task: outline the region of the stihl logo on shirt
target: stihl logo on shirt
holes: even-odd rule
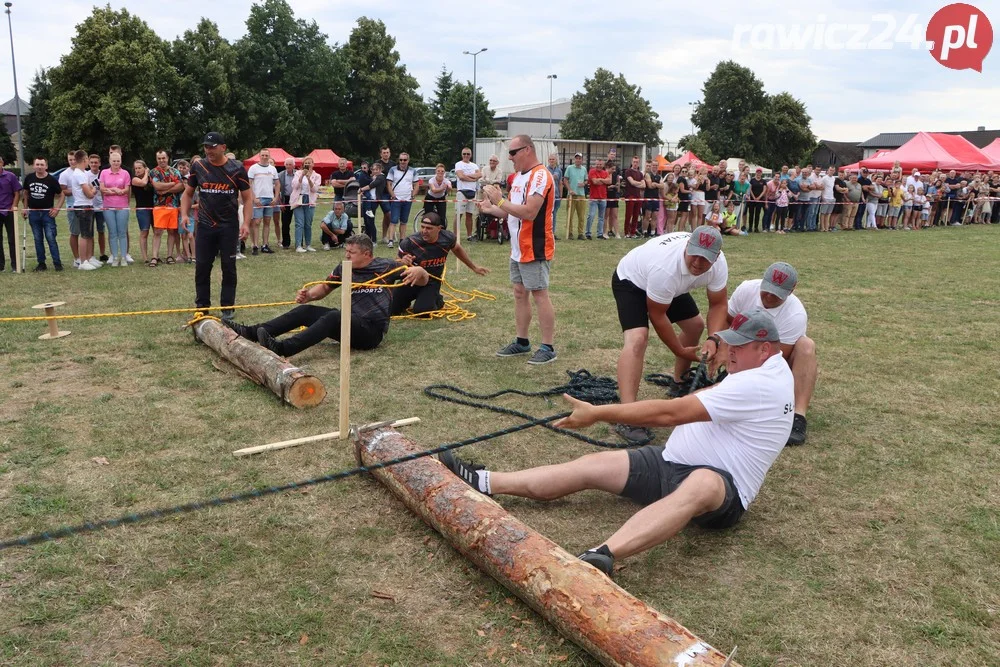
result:
[[[783,285],[788,278],[788,274],[775,269],[772,274],[772,282],[779,286]]]
[[[737,314],[734,318],[731,327],[732,330],[738,330],[742,325],[748,321],[748,318],[742,314]]]
[[[708,233],[699,233],[698,244],[702,247],[707,249],[711,248],[715,239],[714,236]]]

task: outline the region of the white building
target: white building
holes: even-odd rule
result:
[[[501,137],[512,137],[522,133],[532,137],[558,138],[561,124],[570,110],[570,98],[559,98],[553,100],[551,107],[548,102],[535,103],[500,107],[493,108],[494,118],[494,128]]]

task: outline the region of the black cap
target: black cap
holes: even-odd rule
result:
[[[205,145],[214,147],[215,146],[226,143],[224,137],[220,133],[216,132],[208,132],[203,139],[202,145]]]

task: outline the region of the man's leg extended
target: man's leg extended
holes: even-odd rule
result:
[[[645,507],[634,515],[604,543],[615,558],[624,558],[649,549],[674,536],[693,518],[720,508],[726,500],[726,489],[724,479],[713,470],[701,469],[694,471],[671,493],[660,500]]]
[[[629,467],[628,451],[616,450],[589,454],[567,463],[545,466],[514,472],[489,472],[490,493],[512,495],[539,500],[553,500],[585,489],[595,489],[617,494],[623,490],[628,479]]]
[[[648,343],[649,329],[645,327],[638,327],[624,331],[624,344],[618,360],[617,373],[621,403],[630,403],[636,401],[642,375],[644,356]]]

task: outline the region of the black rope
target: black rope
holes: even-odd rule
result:
[[[690,368],[684,373],[679,382],[671,375],[656,373],[647,374],[644,378],[649,383],[666,388],[670,396],[675,398],[688,395],[699,389],[719,383],[726,377],[726,369],[720,369],[714,378],[709,376],[707,362],[703,359],[696,368]]]
[[[506,395],[516,395],[528,397],[541,397],[560,396],[565,393],[575,398],[594,404],[608,404],[618,402],[617,382],[612,378],[595,376],[585,369],[567,372],[571,379],[567,384],[535,392],[508,389],[486,394],[477,394],[452,385],[444,384],[431,385],[424,388],[424,393],[433,398],[458,404],[482,409],[531,421],[539,421],[539,425],[560,434],[569,436],[597,447],[612,449],[624,449],[644,446],[652,441],[654,435],[647,429],[641,429],[646,434],[642,440],[624,443],[605,441],[589,437],[578,432],[553,426],[547,422],[570,415],[566,412],[546,419],[538,420],[530,414],[485,402]],[[451,392],[454,396],[440,392]]]

